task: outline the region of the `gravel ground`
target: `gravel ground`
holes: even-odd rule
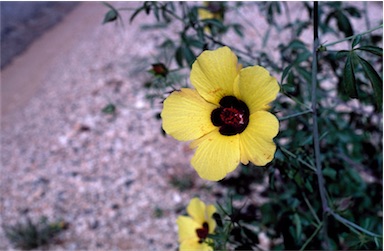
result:
[[[98,3],[82,3],[63,20],[79,34],[63,42],[63,38],[48,34],[42,39],[56,39],[55,54],[46,54],[45,64],[34,57],[27,62],[23,61],[23,55],[8,67],[13,67],[13,77],[18,74],[18,65],[29,64],[39,77],[19,74],[23,80],[16,91],[23,101],[16,107],[8,107],[12,89],[5,78],[6,68],[2,77],[2,109],[1,148],[2,174],[0,178],[1,225],[13,224],[28,215],[35,220],[44,215],[51,219],[63,219],[69,223],[69,229],[60,236],[60,242],[50,245],[48,249],[59,250],[65,249],[72,250],[175,250],[177,246],[177,235],[176,218],[194,195],[198,195],[209,204],[215,202],[214,193],[218,188],[215,183],[201,180],[190,166],[189,161],[193,153],[186,144],[161,135],[161,121],[155,118],[161,110],[161,104],[157,103],[152,106],[145,98],[143,83],[149,78],[143,73],[152,62],[147,61],[149,55],[155,55],[155,44],[163,34],[140,32],[139,22],[150,21],[150,17],[143,15],[130,26],[127,21],[124,29],[113,24],[100,25],[107,8]],[[194,185],[188,190],[183,192],[171,185],[170,180],[174,177],[190,177]],[[116,115],[105,114],[100,111],[111,102],[117,105]],[[10,244],[0,228],[0,249],[12,249]],[[40,46],[40,51],[33,51],[33,44],[27,53],[44,54],[50,47]],[[265,24],[248,33],[255,36],[265,31]],[[133,8],[140,3],[131,2],[113,4]],[[66,32],[55,27],[57,35]],[[270,49],[275,50],[275,45],[270,44]],[[22,91],[30,92],[24,97]],[[84,26],[84,30],[79,30],[78,26]],[[87,26],[81,23],[83,19]]]
[[[191,154],[186,145],[161,135],[161,122],[154,117],[161,109],[160,104],[152,109],[145,99],[142,86],[145,76],[138,74],[136,62],[154,52],[154,39],[153,35],[138,32],[139,26],[128,26],[126,31],[111,24],[102,26],[101,21],[107,9],[99,3],[84,3],[66,18],[92,12],[100,19],[88,34],[77,41],[69,51],[45,69],[41,85],[24,109],[7,114],[2,120],[2,163],[1,190],[1,224],[13,224],[26,213],[34,219],[44,215],[51,219],[63,219],[71,224],[69,228],[61,237],[61,243],[51,249],[91,250],[100,249],[108,250],[121,249],[154,250],[175,249],[177,245],[175,220],[177,208],[183,208],[190,198],[189,194],[181,194],[169,184],[170,177],[177,172],[181,175],[198,176],[190,169],[188,159]],[[116,115],[103,114],[100,110],[110,102],[118,103]],[[0,249],[11,248],[1,231],[0,238]],[[162,210],[163,217],[156,217],[155,212]],[[134,2],[125,5],[135,6]]]

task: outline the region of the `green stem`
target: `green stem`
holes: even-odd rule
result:
[[[312,108],[306,104],[302,102],[296,98],[289,94],[284,91],[279,92],[281,93],[287,97],[288,98],[292,100],[298,104],[299,104],[304,107],[308,109],[308,110]],[[282,88],[281,86],[280,88]]]
[[[329,210],[328,202],[327,202],[325,189],[324,178],[322,173],[321,158],[320,147],[319,132],[317,119],[317,71],[318,73],[317,65],[318,61],[317,56],[317,48],[319,47],[318,30],[318,3],[316,0],[314,3],[314,12],[313,16],[314,26],[314,36],[313,49],[312,56],[313,54],[312,65],[312,90],[311,94],[312,98],[313,136],[313,141],[315,158],[315,162],[316,172],[318,180],[318,185],[321,199],[323,215],[322,217],[323,225],[324,225],[322,229],[325,243],[325,249],[329,249],[330,245],[327,230],[327,213]]]
[[[383,24],[380,25],[375,27],[371,29],[361,33],[351,36],[338,40],[334,42],[329,43],[321,46],[325,47],[328,47],[339,43],[353,39],[358,36],[361,36],[371,32],[377,30],[381,28],[383,28]]]
[[[313,233],[307,240],[300,249],[300,251],[305,250],[306,247],[318,233],[321,229],[323,227],[323,223],[322,223],[320,224],[319,224],[315,231]]]
[[[298,157],[293,153],[291,152],[287,149],[282,146],[279,146],[279,149],[290,156],[291,157],[295,158],[295,159],[309,168],[313,171],[316,171],[315,167],[312,166],[312,165]]]
[[[311,205],[309,201],[304,193],[302,193],[302,195],[309,209],[316,221],[319,227],[319,225],[322,225],[322,223],[318,217],[315,211]]]
[[[374,233],[365,229],[350,221],[344,218],[338,214],[332,211],[329,211],[330,214],[337,220],[342,223],[346,226],[350,228],[351,230],[355,229],[361,232],[373,237],[377,237],[382,238],[382,236]]]
[[[312,109],[308,109],[308,110],[301,112],[300,112],[293,114],[289,115],[279,118],[279,121],[281,121],[285,120],[299,116],[313,112],[312,111]]]

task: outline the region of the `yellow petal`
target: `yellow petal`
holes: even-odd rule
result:
[[[241,96],[241,100],[247,104],[251,114],[259,110],[265,110],[269,109],[269,103],[275,100],[280,88],[278,84],[276,79],[270,75],[268,71],[264,68],[260,66],[253,66],[251,67],[247,67],[241,70],[239,75],[239,91]]]
[[[206,207],[205,203],[203,202],[198,198],[192,198],[187,208],[187,210],[188,214],[201,226],[198,228],[201,228],[202,224],[206,221],[206,217],[205,213]]]
[[[200,20],[209,19],[210,19],[214,18],[214,14],[213,16],[212,12],[208,11],[208,10],[203,8],[199,8],[198,11],[198,15]]]
[[[179,250],[182,251],[213,251],[212,247],[210,246],[206,243],[201,243],[197,242],[200,240],[197,238],[196,239],[192,239],[184,241],[180,244]]]
[[[228,47],[222,47],[213,51],[205,51],[198,56],[192,67],[190,78],[192,84],[203,98],[214,104],[218,104],[222,97],[226,96],[233,95],[234,91],[234,83],[235,79],[238,74],[237,57]]]
[[[196,151],[190,162],[201,178],[213,181],[217,181],[223,179],[226,175],[226,174],[235,170],[239,163],[240,159],[239,134],[230,136],[221,135],[217,129],[216,129],[191,144],[192,147],[197,147]]]
[[[165,99],[161,115],[162,119],[163,127],[166,133],[181,141],[187,141],[196,139],[217,128],[212,124],[210,116],[212,111],[217,107],[207,102],[194,90],[186,88],[183,88],[179,91],[174,91],[170,96]]]
[[[206,222],[208,223],[209,229],[209,233],[214,233],[214,231],[216,227],[216,222],[213,217],[213,215],[216,211],[216,210],[215,206],[211,205],[208,205],[206,208]]]
[[[249,123],[247,127],[240,135],[240,139],[241,161],[244,164],[248,164],[248,160],[258,166],[263,166],[270,162],[273,158],[276,150],[276,146],[272,139],[277,135],[279,129],[279,125],[278,121],[276,117],[270,113],[265,111],[258,111],[253,114],[250,117]]]
[[[195,230],[201,228],[201,225],[191,218],[186,216],[180,216],[177,218],[178,232],[179,238],[179,242],[182,242],[186,240],[195,239],[198,241],[198,237]]]

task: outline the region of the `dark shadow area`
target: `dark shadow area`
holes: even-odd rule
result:
[[[62,18],[77,6],[79,2],[0,2],[1,24],[1,68],[2,68],[11,62],[13,58],[27,49],[29,44],[44,33],[48,29],[52,27],[63,19]]]

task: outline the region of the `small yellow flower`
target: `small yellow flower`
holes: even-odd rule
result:
[[[213,241],[207,238],[208,234],[214,233],[216,223],[212,216],[216,211],[216,208],[212,205],[207,205],[198,198],[193,198],[190,202],[187,208],[187,212],[190,217],[186,216],[179,216],[177,220],[180,246],[180,250],[204,250],[206,251],[213,250],[211,246],[208,243]]]
[[[198,15],[200,20],[215,19],[220,20],[218,21],[223,21],[223,16],[224,10],[221,4],[217,2],[211,2],[207,1],[203,3],[205,7],[206,8],[198,8]],[[207,25],[204,29],[205,32],[209,33],[212,31],[211,30]]]
[[[195,89],[183,88],[179,91],[174,91],[164,102],[164,106],[161,114],[164,131],[180,141],[193,141],[190,146],[196,150],[191,163],[201,178],[216,181],[224,178],[229,173],[236,169],[239,163],[247,164],[251,162],[258,166],[263,166],[273,160],[276,149],[273,139],[278,134],[279,124],[277,118],[266,110],[270,108],[269,103],[275,99],[279,90],[279,86],[275,78],[271,77],[269,73],[265,68],[258,66],[253,66],[240,69],[236,55],[227,47],[223,47],[213,51],[204,51],[196,60],[192,66],[190,80]]]

